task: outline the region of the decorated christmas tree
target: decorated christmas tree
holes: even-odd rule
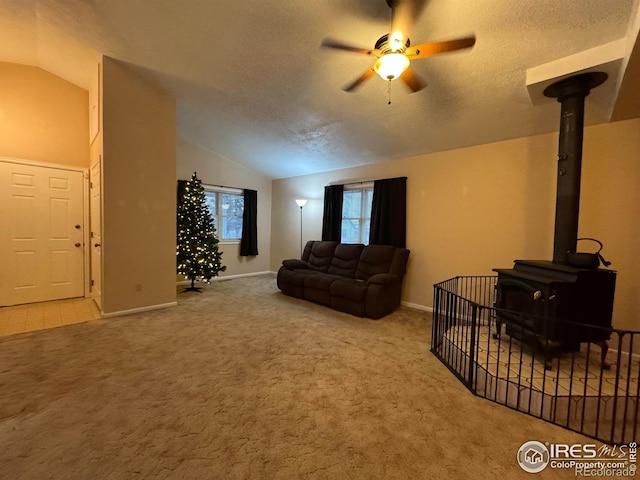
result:
[[[226,266],[221,265],[221,256],[223,252],[218,249],[218,240],[212,216],[206,203],[204,187],[194,171],[191,181],[179,182],[177,213],[177,273],[183,275],[191,281],[191,287],[185,290],[201,290],[193,285],[198,281],[203,281],[207,283],[220,272],[226,270]]]

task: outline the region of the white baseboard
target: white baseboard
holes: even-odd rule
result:
[[[127,315],[149,311],[154,310],[162,309],[177,306],[177,302],[170,302],[168,303],[155,305],[137,308],[119,311],[107,313],[102,313],[101,317],[104,318]]]
[[[403,301],[401,301],[401,305],[406,307],[428,312],[432,313],[433,311],[433,307],[426,306],[419,304]]]
[[[211,279],[211,282],[228,280],[231,279],[245,277],[255,276],[268,274],[275,275],[277,274],[277,272],[271,271],[263,271],[261,272],[256,272],[241,274],[230,275],[219,277],[215,277]],[[433,313],[433,307],[423,305],[404,301],[401,301],[401,305],[406,307],[429,312]],[[179,285],[183,285],[190,284],[190,280],[186,280],[182,281],[176,283]]]
[[[274,274],[277,272],[267,271],[263,271],[259,272],[254,272],[239,274],[229,275],[214,277],[209,282],[223,281],[236,278],[256,276],[270,274]],[[177,285],[187,285],[192,282],[189,280],[184,280],[179,282],[178,280]]]
[[[608,353],[608,358],[617,358],[618,353],[618,349],[614,348],[609,348]],[[640,354],[636,353],[631,354],[631,356],[634,362],[637,362],[640,358]],[[628,360],[629,356],[629,352],[623,350],[620,352],[622,357],[623,356],[627,358]]]

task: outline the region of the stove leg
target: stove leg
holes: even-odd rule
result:
[[[607,370],[611,369],[611,365],[606,362],[606,357],[608,350],[608,345],[606,341],[602,340],[603,341],[593,342],[601,348],[601,365],[602,369]]]
[[[548,350],[548,347],[544,347],[544,369],[547,370],[552,370],[553,368],[553,357],[552,353]]]
[[[493,338],[495,339],[499,339],[501,335],[501,332],[502,322],[496,319],[496,333],[493,334]]]

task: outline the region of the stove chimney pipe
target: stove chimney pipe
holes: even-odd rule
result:
[[[582,156],[582,150],[584,119],[584,99],[589,95],[590,90],[602,84],[608,77],[606,73],[600,72],[592,72],[574,76],[557,82],[547,87],[543,92],[545,96],[555,98],[561,103],[561,113],[559,139],[557,194],[556,205],[553,262],[567,264],[567,253],[576,251],[577,246]]]

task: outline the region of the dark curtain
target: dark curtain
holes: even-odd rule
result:
[[[181,203],[184,197],[185,189],[188,182],[187,180],[178,180],[177,183],[177,204]]]
[[[244,189],[244,203],[242,236],[240,244],[240,256],[253,256],[258,255],[257,224],[257,191],[254,190]]]
[[[341,241],[342,210],[343,200],[343,195],[344,185],[334,185],[332,186],[325,186],[324,199],[324,205],[322,229],[322,241]]]
[[[406,246],[406,183],[407,177],[399,177],[390,179],[378,180],[374,182],[374,187],[372,205],[369,244],[375,244],[388,245],[405,248]]]

